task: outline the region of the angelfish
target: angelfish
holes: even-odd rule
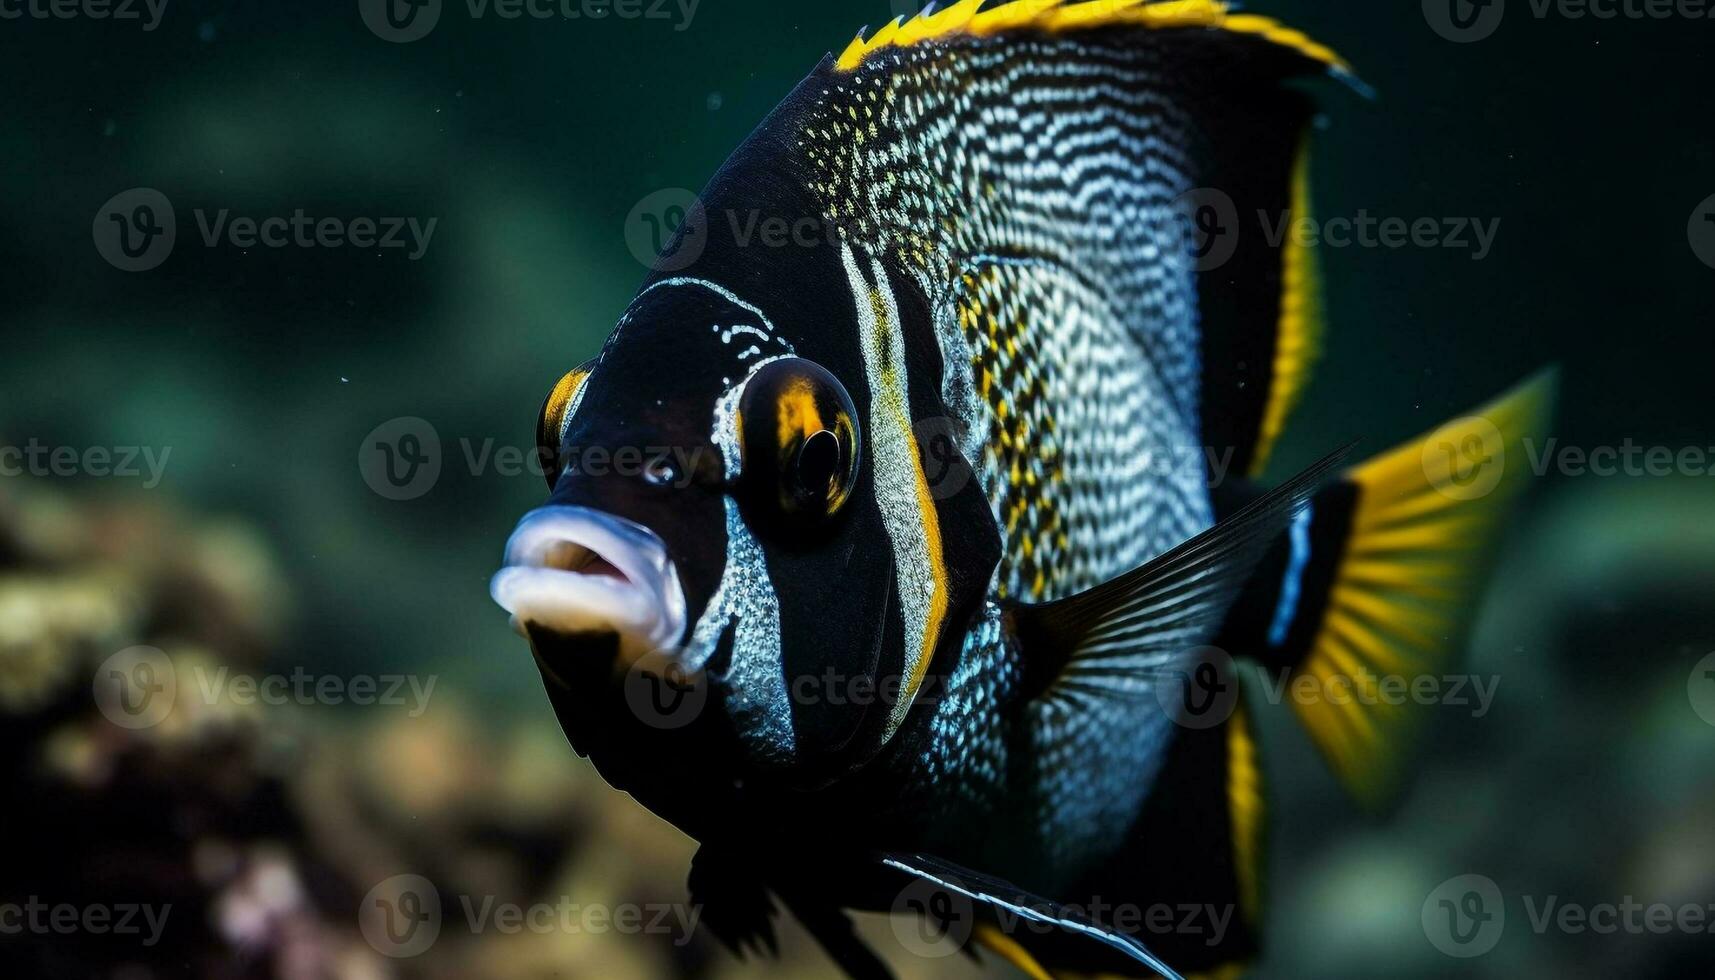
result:
[[[1337,689],[1444,670],[1456,652],[1480,583],[1480,562],[1521,480],[1504,456],[1545,424],[1553,380],[1545,375],[1432,434],[1353,466],[1340,449],[1269,489],[1258,479],[1304,390],[1320,333],[1315,257],[1305,246],[1242,227],[1243,215],[1307,213],[1309,99],[1296,80],[1352,74],[1331,50],[1273,21],[1207,1],[966,3],[888,26],[820,63],[719,170],[596,356],[554,384],[536,423],[552,494],[519,522],[491,591],[526,636],[568,740],[611,782],[700,842],[688,882],[707,929],[735,951],[774,946],[774,903],[787,907],[851,976],[888,976],[886,961],[852,932],[853,909],[928,915],[949,936],[1041,976],[1069,972],[1147,976],[1229,969],[1255,956],[1262,915],[1263,781],[1235,662]],[[1328,697],[1291,705],[1342,781],[1364,802],[1377,803],[1402,781],[1401,749],[1417,712],[1379,698]],[[732,215],[836,230],[823,240],[765,248]],[[1211,909],[1199,923],[1140,913],[1161,907]]]

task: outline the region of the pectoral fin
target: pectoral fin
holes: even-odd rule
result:
[[[1330,455],[1203,532],[1132,571],[1077,595],[1039,605],[1015,605],[1008,610],[1013,632],[1023,648],[1028,682],[1039,693],[1060,686],[1096,686],[1108,691],[1123,688],[1149,697],[1150,683],[1172,675],[1185,652],[1210,641],[1262,557],[1345,456],[1349,446]]]

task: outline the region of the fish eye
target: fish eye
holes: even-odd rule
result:
[[[838,438],[832,431],[824,429],[816,432],[803,441],[796,455],[793,472],[794,488],[799,495],[810,497],[824,497],[829,494],[839,476],[840,456],[840,447]]]
[[[587,379],[596,362],[592,359],[577,366],[563,376],[552,389],[543,404],[536,428],[536,438],[538,457],[550,490],[554,489],[563,468],[560,451],[569,410],[577,394]]]
[[[739,402],[741,471],[739,481],[743,503],[800,526],[825,521],[839,512],[849,497],[856,480],[861,447],[856,411],[847,391],[831,373],[813,362],[799,358],[781,358],[758,369],[747,382]]]

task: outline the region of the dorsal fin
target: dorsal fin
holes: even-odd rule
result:
[[[860,33],[841,54],[835,67],[843,72],[857,68],[873,53],[889,47],[903,48],[958,35],[981,37],[1022,30],[1059,33],[1120,26],[1147,28],[1206,28],[1253,35],[1295,51],[1342,74],[1349,74],[1349,65],[1330,49],[1266,16],[1230,13],[1229,5],[1219,0],[1013,0],[983,9],[986,0],[962,0],[942,11],[922,13],[912,19],[896,18],[866,39]]]

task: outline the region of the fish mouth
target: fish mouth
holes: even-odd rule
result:
[[[506,545],[505,566],[493,576],[489,590],[494,601],[509,613],[514,630],[533,640],[542,634],[585,637],[617,636],[620,664],[681,644],[686,625],[686,603],[680,579],[661,539],[646,527],[603,512],[580,506],[552,505],[529,512],[521,520]]]

